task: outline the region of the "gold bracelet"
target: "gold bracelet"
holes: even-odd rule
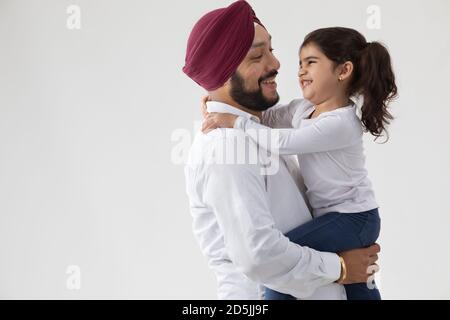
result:
[[[339,283],[343,283],[346,279],[347,277],[347,270],[346,266],[345,261],[341,256],[339,256],[341,267],[341,275],[337,282]]]

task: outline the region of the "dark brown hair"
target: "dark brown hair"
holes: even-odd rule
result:
[[[348,61],[352,62],[354,67],[353,74],[350,81],[348,91],[348,96],[358,95],[362,95],[364,101],[361,110],[361,120],[364,127],[365,131],[369,132],[377,138],[383,135],[385,131],[387,135],[386,127],[393,118],[388,109],[388,105],[397,95],[397,87],[395,81],[395,76],[392,69],[391,60],[389,53],[385,46],[378,42],[374,42],[368,43],[363,35],[354,29],[338,27],[320,29],[313,31],[306,36],[300,49],[309,44],[314,44],[322,51],[327,58],[331,60],[337,65],[342,64]]]

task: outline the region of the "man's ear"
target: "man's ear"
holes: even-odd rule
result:
[[[339,75],[339,80],[342,81],[349,78],[352,74],[354,69],[354,66],[352,62],[350,61],[346,61],[346,62],[340,65],[339,72],[338,77]]]

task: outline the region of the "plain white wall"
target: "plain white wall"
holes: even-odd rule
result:
[[[199,98],[204,92],[181,72],[187,38],[195,21],[207,11],[228,5],[231,1],[208,0],[176,1],[0,0],[0,298],[88,298],[215,299],[215,279],[193,238],[187,198],[184,191],[183,165],[177,162],[177,148],[188,142],[199,115]],[[450,212],[447,199],[450,188],[450,106],[447,99],[450,68],[450,2],[445,0],[413,1],[369,1],[365,0],[277,1],[249,1],[272,35],[275,52],[282,64],[278,80],[283,103],[301,95],[296,79],[298,47],[306,33],[319,27],[340,25],[358,29],[370,40],[382,40],[390,48],[398,79],[400,98],[391,106],[396,119],[390,128],[391,140],[382,146],[366,136],[367,164],[381,208],[383,227],[380,241],[382,248],[380,280],[384,299],[409,299],[450,298]],[[81,29],[69,30],[66,25],[68,5],[78,5],[81,10]],[[369,5],[378,5],[381,10],[381,29],[369,30],[366,25]],[[66,285],[75,276],[67,268],[72,265],[79,266],[81,286],[77,291]],[[181,140],[177,140],[178,133],[186,133]]]

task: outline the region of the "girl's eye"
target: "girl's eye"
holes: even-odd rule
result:
[[[315,63],[315,61],[309,61],[308,64],[309,65],[313,63]]]

